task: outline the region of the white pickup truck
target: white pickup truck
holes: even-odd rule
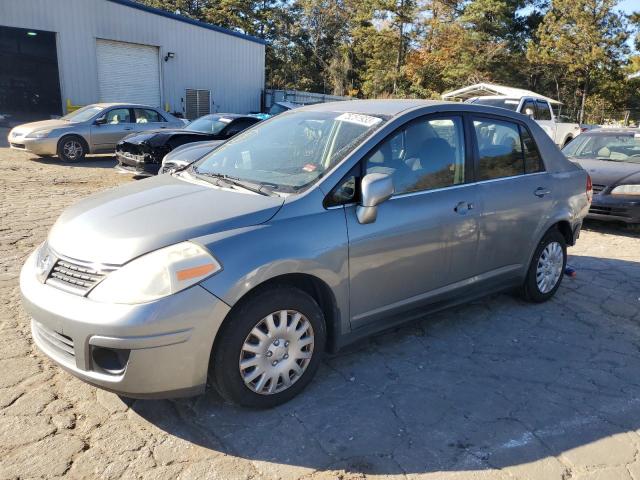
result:
[[[493,95],[489,96],[480,96],[467,99],[464,102],[505,108],[527,115],[536,121],[561,149],[574,138],[581,133],[580,125],[576,123],[561,122],[557,117],[549,101],[545,98],[530,96],[514,97],[506,96]]]

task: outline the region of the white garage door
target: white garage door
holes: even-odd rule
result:
[[[161,107],[160,90],[160,75],[158,47],[122,42],[97,39],[97,53],[100,102],[121,102],[145,104],[157,107]]]

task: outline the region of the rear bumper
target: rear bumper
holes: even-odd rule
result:
[[[135,398],[164,398],[197,394],[204,391],[208,371],[209,357],[215,336],[229,310],[226,304],[198,285],[173,295],[145,304],[131,305],[98,303],[85,297],[66,292],[38,281],[35,275],[35,255],[31,255],[21,271],[20,284],[24,307],[32,319],[32,333],[34,341],[40,350],[67,371],[87,382],[104,389]],[[115,365],[104,360],[116,357],[122,363]]]
[[[628,223],[640,223],[640,200],[637,196],[599,195],[594,195],[593,200],[587,218],[595,219],[603,221],[612,221]]]

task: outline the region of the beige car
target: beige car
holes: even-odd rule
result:
[[[57,155],[62,161],[73,162],[82,160],[86,154],[112,153],[117,143],[125,136],[133,132],[156,129],[184,127],[185,122],[168,113],[153,107],[143,105],[115,103],[90,104],[59,119],[41,121],[19,125],[10,131],[8,139],[11,148],[26,151],[42,157]]]

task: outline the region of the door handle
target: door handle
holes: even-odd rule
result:
[[[474,208],[474,207],[473,203],[462,201],[463,202],[459,202],[454,208],[454,211],[459,214],[463,215]]]
[[[534,195],[540,198],[544,197],[546,195],[551,193],[551,191],[550,190],[543,187],[539,187],[534,191]]]
[[[132,130],[132,127],[125,127],[124,129],[125,131],[129,131]]]

